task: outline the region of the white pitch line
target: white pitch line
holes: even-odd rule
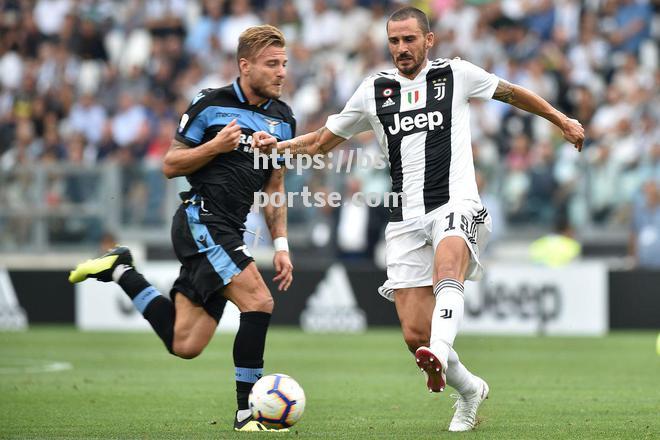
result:
[[[49,373],[69,370],[73,369],[73,365],[69,362],[36,360],[34,359],[11,359],[12,363],[19,364],[14,366],[0,366],[0,375],[19,374]],[[20,365],[22,363],[25,365]]]

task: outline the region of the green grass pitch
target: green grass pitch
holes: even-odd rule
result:
[[[311,439],[429,439],[434,438],[513,439],[660,439],[660,358],[655,351],[655,333],[616,333],[604,338],[532,338],[459,336],[455,347],[466,365],[489,382],[492,394],[480,410],[480,423],[474,433],[454,434],[446,431],[452,413],[451,391],[429,395],[397,329],[377,329],[361,335],[309,335],[294,329],[272,328],[267,344],[266,372],[285,372],[299,381],[307,393],[307,407],[303,419],[289,434],[237,433],[230,430],[235,404],[231,350],[233,336],[218,334],[201,357],[187,362],[168,355],[155,335],[148,333],[81,333],[71,328],[37,327],[22,333],[0,333],[0,438],[229,439],[258,436]],[[35,372],[51,362],[69,362],[74,368],[55,372]]]

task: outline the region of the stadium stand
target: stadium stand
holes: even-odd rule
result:
[[[185,107],[201,88],[222,86],[238,76],[234,51],[238,32],[253,24],[270,23],[283,29],[288,41],[289,71],[284,99],[294,107],[300,134],[322,126],[328,115],[339,111],[366,74],[391,67],[386,48],[385,20],[396,3],[364,0],[291,0],[225,1],[158,0],[115,2],[108,0],[0,1],[0,250],[41,250],[83,246],[94,248],[106,230],[168,246],[169,221],[184,181],[167,182],[160,173],[160,163]],[[581,156],[562,141],[561,136],[542,119],[529,117],[497,101],[473,103],[473,150],[487,207],[494,212],[500,239],[529,230],[538,236],[551,229],[558,216],[565,216],[585,241],[604,230],[615,241],[626,240],[634,205],[645,181],[660,183],[660,77],[657,40],[660,33],[658,3],[641,0],[513,0],[491,1],[434,0],[413,2],[431,14],[438,42],[431,55],[446,58],[459,56],[533,90],[586,126],[588,139]],[[289,213],[293,246],[333,250],[340,256],[372,256],[386,218],[382,208],[346,209],[306,209],[294,206]],[[384,192],[390,190],[387,170],[357,169],[350,174],[324,169],[288,174],[287,190]],[[336,240],[337,231],[356,223],[362,225],[364,240]],[[343,147],[377,154],[375,140],[362,135]]]

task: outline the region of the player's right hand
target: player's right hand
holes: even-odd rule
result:
[[[563,124],[562,129],[564,138],[569,142],[574,145],[577,150],[581,152],[585,136],[585,132],[583,127],[581,123],[576,119],[566,118]]]
[[[252,147],[261,151],[264,153],[270,153],[273,148],[277,148],[277,139],[273,136],[263,131],[258,131],[252,134],[253,143]]]
[[[286,251],[276,251],[273,260],[274,267],[277,275],[273,279],[274,282],[279,282],[278,289],[280,291],[287,291],[291,284],[293,279],[293,266],[290,259],[289,253]]]
[[[213,147],[215,152],[219,154],[222,153],[226,153],[232,151],[238,147],[241,134],[241,128],[237,123],[235,118],[229,123],[223,129],[219,131],[213,140]]]

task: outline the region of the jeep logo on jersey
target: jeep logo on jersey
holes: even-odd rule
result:
[[[393,126],[388,127],[389,132],[391,135],[395,135],[402,131],[405,133],[409,132],[416,128],[419,129],[423,129],[427,127],[429,131],[433,131],[436,127],[440,127],[443,122],[443,116],[441,112],[437,111],[416,114],[413,116],[405,116],[401,118],[397,112],[394,116]]]

